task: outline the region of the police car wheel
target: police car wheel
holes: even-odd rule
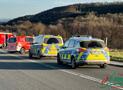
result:
[[[76,62],[74,58],[72,58],[71,61],[71,68],[74,69],[77,67]]]
[[[106,68],[106,64],[102,64],[101,63],[100,68]]]
[[[60,56],[58,54],[57,59],[57,64],[59,65],[63,64],[61,60],[60,61]]]
[[[32,59],[32,55],[30,51],[29,52],[29,58]]]
[[[25,54],[25,50],[26,49],[22,48],[21,47],[20,54]]]
[[[38,51],[37,58],[40,59],[41,59],[41,55],[40,51]]]

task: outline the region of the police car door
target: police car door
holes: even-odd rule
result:
[[[60,52],[61,59],[64,60],[65,58],[64,59],[66,51],[68,47],[69,41],[70,40],[67,40],[61,49]]]
[[[75,45],[75,40],[71,39],[69,45],[68,46],[68,50],[67,54],[69,62],[71,59],[71,57],[75,49],[74,47]]]
[[[68,46],[65,51],[64,54],[64,60],[66,60],[66,62],[70,62],[71,58],[71,55],[73,50],[74,44],[74,40],[72,39],[70,39]]]
[[[37,36],[34,40],[35,45],[34,43],[33,48],[33,50],[32,51],[34,55],[38,55],[38,54],[40,51],[42,41],[42,37],[41,36]]]

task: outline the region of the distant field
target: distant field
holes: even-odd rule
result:
[[[112,61],[116,61],[123,62],[123,50],[113,50],[110,52],[111,58]]]

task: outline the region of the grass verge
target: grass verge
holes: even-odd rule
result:
[[[123,62],[123,51],[119,50],[115,50],[110,52],[111,60],[112,61],[114,61]]]

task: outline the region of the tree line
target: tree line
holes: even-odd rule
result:
[[[31,35],[36,36],[40,34],[47,34],[60,35],[66,40],[70,37],[76,35],[90,35],[94,37],[100,38],[104,40],[107,38],[108,38],[108,47],[115,49],[123,49],[123,41],[122,43],[123,37],[123,14],[121,13],[117,14],[113,14],[107,13],[109,14],[96,15],[96,14],[92,12],[84,16],[70,17],[66,18],[62,18],[58,20],[53,24],[51,24],[47,25],[40,22],[36,23],[33,23],[29,21],[19,21],[15,24],[11,25],[0,25],[0,31],[9,32],[13,32],[17,34],[18,35]]]

